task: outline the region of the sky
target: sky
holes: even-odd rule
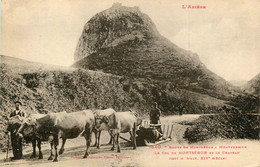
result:
[[[180,47],[189,50],[198,54],[202,62],[213,72],[227,80],[250,80],[256,75],[260,73],[260,49],[259,45],[260,41],[260,0],[165,0],[1,0],[1,44],[0,54],[48,64],[67,66],[72,64],[77,43],[86,22],[97,13],[111,7],[114,2],[119,2],[126,6],[138,6],[142,12],[150,16],[161,34]],[[206,9],[182,9],[183,5],[196,5],[206,6]]]

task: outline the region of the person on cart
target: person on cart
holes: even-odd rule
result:
[[[152,110],[150,112],[150,124],[159,124],[161,114],[161,110],[158,108],[158,104],[155,102],[154,101],[152,108]]]
[[[152,110],[150,112],[150,127],[151,125],[156,127],[161,134],[162,132],[160,123],[162,122],[160,122],[161,110],[159,108],[157,103],[155,101],[153,104]]]
[[[12,130],[11,132],[10,130],[11,136],[11,141],[13,153],[14,156],[13,159],[21,159],[23,157],[22,148],[22,138],[16,134],[16,131]],[[9,118],[13,117],[17,115],[19,115],[21,117],[26,117],[26,112],[22,110],[22,103],[20,101],[16,101],[14,102],[15,106],[15,110],[9,115]]]

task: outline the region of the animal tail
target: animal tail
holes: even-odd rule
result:
[[[83,137],[85,135],[86,131],[85,129],[84,132],[83,130],[79,136]]]
[[[133,131],[136,132],[137,127],[137,123],[135,122],[134,124]]]
[[[134,122],[133,133],[133,149],[136,149],[136,134],[137,124],[136,126],[137,122]]]

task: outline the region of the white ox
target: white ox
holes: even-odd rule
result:
[[[106,127],[109,130],[113,140],[113,145],[111,149],[112,150],[114,150],[115,146],[116,144],[117,146],[117,152],[120,152],[120,146],[119,141],[120,133],[127,133],[129,132],[131,137],[133,148],[134,149],[136,149],[136,129],[140,122],[136,116],[135,113],[128,111],[126,112],[117,112],[112,114],[108,116],[100,116],[96,118],[95,123],[95,128],[98,129]]]

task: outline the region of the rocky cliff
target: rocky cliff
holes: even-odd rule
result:
[[[78,43],[77,48],[75,54],[74,60],[77,61],[97,51],[102,48],[117,46],[119,44],[125,41],[137,39],[142,40],[155,35],[159,35],[154,24],[148,16],[140,12],[139,7],[125,7],[118,3],[115,3],[111,8],[99,13],[93,17],[85,24],[84,29]]]

